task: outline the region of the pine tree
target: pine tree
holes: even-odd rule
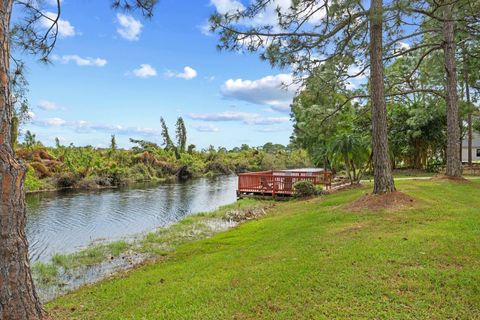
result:
[[[39,56],[41,61],[48,62],[50,54],[55,46],[58,33],[58,24],[60,16],[60,0],[56,1],[58,7],[57,16],[53,18],[46,15],[43,7],[44,1],[28,0],[2,0],[0,4],[0,40],[2,44],[0,51],[0,124],[1,129],[0,136],[0,189],[3,201],[0,210],[0,228],[2,232],[0,246],[0,319],[4,320],[43,319],[47,317],[45,312],[36,293],[31,274],[28,258],[28,247],[25,232],[25,194],[23,189],[26,170],[24,164],[16,159],[12,143],[12,136],[15,124],[13,118],[15,100],[12,94],[16,79],[12,75],[22,72],[23,63],[12,57],[11,47],[18,47],[25,53]],[[112,0],[112,6],[123,10],[138,9],[144,16],[151,16],[157,0]],[[37,28],[38,22],[44,19],[50,21],[53,25],[44,32],[42,28]],[[13,23],[12,16],[14,10],[20,10],[22,18]],[[12,70],[10,64],[11,60],[17,66]]]
[[[176,128],[177,148],[178,148],[180,153],[184,153],[186,151],[187,139],[187,134],[186,127],[184,121],[182,117],[178,117],[176,124]]]
[[[163,117],[160,118],[161,126],[161,133],[163,140],[163,144],[166,150],[174,150],[175,148],[175,146],[170,136],[169,131],[169,130]]]
[[[393,24],[389,30],[385,30],[384,16],[385,8],[382,0],[371,0],[369,9],[365,8],[365,1],[353,0],[331,2],[306,0],[292,1],[288,7],[277,5],[276,1],[253,0],[246,8],[240,4],[237,10],[221,14],[217,13],[211,17],[211,29],[218,32],[220,37],[220,48],[237,51],[245,49],[254,52],[260,52],[260,57],[275,66],[292,70],[298,81],[302,81],[317,68],[328,62],[334,63],[337,67],[332,77],[323,79],[326,88],[336,85],[347,94],[347,99],[335,106],[333,115],[354,99],[369,98],[371,107],[373,136],[374,193],[380,194],[396,191],[388,152],[387,129],[383,56],[384,54],[383,35],[393,33],[399,27]],[[352,79],[364,76],[370,70],[369,92],[349,93],[347,89]],[[260,22],[266,11],[272,12],[275,21]]]
[[[111,135],[110,150],[113,152],[117,150],[117,144],[115,135]]]

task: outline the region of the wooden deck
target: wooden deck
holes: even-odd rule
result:
[[[275,197],[280,196],[292,196],[294,191],[293,186],[296,182],[303,181],[310,181],[315,185],[323,184],[327,189],[331,187],[332,172],[316,171],[301,171],[281,170],[279,171],[271,171],[244,173],[238,175],[238,183],[237,196],[251,195],[256,196],[270,196]]]

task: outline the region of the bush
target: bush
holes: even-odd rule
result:
[[[315,187],[316,195],[321,196],[329,195],[331,193],[328,190],[324,189],[324,185],[316,185]]]
[[[73,174],[69,173],[65,174],[63,174],[59,176],[55,179],[55,184],[57,188],[68,188],[73,187],[76,183],[78,179]]]
[[[440,172],[443,166],[444,165],[442,161],[435,159],[430,159],[427,161],[426,170],[427,172],[438,173]]]
[[[51,177],[52,175],[47,167],[41,162],[33,162],[29,165],[31,165],[35,171],[37,175],[41,178]]]
[[[206,165],[205,169],[205,173],[211,172],[217,174],[231,174],[232,172],[228,167],[228,166],[223,163],[215,161],[214,162],[210,162]]]
[[[108,176],[109,176],[110,184],[114,186],[123,186],[127,184],[128,178],[126,173],[127,169],[123,169],[113,168],[115,169],[111,169]]]
[[[144,181],[151,180],[155,173],[152,173],[153,169],[149,166],[146,165],[142,163],[137,163],[136,165],[132,166],[130,170],[130,174],[134,177],[136,181]]]
[[[311,181],[299,181],[294,184],[293,188],[295,197],[302,198],[306,197],[310,197],[316,195],[316,189],[314,185]]]
[[[25,183],[24,183],[26,191],[37,191],[41,189],[42,189],[43,185],[42,181],[38,178],[37,178],[33,172],[34,169],[27,168]]]

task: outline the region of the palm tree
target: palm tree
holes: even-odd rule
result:
[[[347,133],[342,133],[332,139],[330,145],[331,158],[335,162],[343,162],[349,179],[351,184],[359,183],[371,159],[371,153],[369,144],[365,138],[355,134]]]

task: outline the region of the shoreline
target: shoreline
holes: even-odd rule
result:
[[[121,240],[113,241],[93,242],[87,247],[71,254],[56,254],[47,262],[38,261],[32,264],[33,276],[38,293],[43,302],[48,302],[83,286],[97,283],[118,273],[132,269],[160,258],[168,258],[180,246],[186,243],[208,238],[218,233],[226,231],[247,220],[255,219],[263,214],[272,205],[270,201],[261,201],[250,199],[246,199],[220,207],[213,211],[207,212],[200,212],[186,217],[169,226],[158,228],[151,232],[136,234]]]
[[[237,173],[233,172],[230,174],[217,174],[213,175],[209,174],[205,174],[198,176],[193,176],[188,179],[181,179],[175,176],[160,178],[138,181],[124,181],[124,183],[120,185],[115,185],[107,186],[96,184],[91,184],[84,186],[80,185],[58,188],[53,188],[34,190],[26,190],[25,193],[27,195],[58,192],[70,190],[75,191],[92,191],[113,189],[130,188],[136,185],[149,184],[158,184],[174,182],[184,182],[202,178],[216,178],[222,176],[237,175]]]

